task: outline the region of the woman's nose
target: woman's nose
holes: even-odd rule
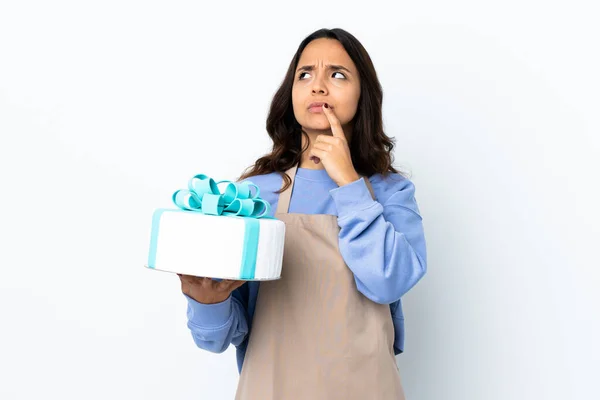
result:
[[[313,82],[312,91],[314,93],[318,93],[323,94],[327,92],[327,89],[325,84],[323,80],[322,74],[318,74],[315,78]]]

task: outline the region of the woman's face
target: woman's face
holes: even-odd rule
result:
[[[295,75],[292,90],[292,97],[293,109],[297,122],[308,132],[313,131],[330,130],[330,125],[320,106],[310,107],[313,102],[323,102],[329,105],[344,127],[355,117],[360,95],[360,82],[358,72],[353,62],[339,41],[333,39],[321,38],[310,42],[302,52]]]

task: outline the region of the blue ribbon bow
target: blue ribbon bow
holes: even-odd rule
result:
[[[268,215],[270,211],[271,207],[270,203],[260,198],[259,195],[260,191],[257,185],[249,181],[239,183],[225,180],[216,182],[215,180],[204,174],[197,174],[188,181],[188,189],[181,189],[176,191],[172,197],[173,202],[180,208],[184,210],[195,211],[210,215],[237,216],[255,218],[270,218]],[[221,194],[218,185],[227,183],[225,190]],[[254,192],[250,189],[254,187]]]

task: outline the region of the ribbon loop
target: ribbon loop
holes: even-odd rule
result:
[[[239,182],[235,182],[224,180],[218,182],[206,175],[202,174],[197,174],[188,181],[188,189],[181,189],[176,191],[172,197],[173,202],[180,208],[185,210],[201,212],[208,215],[239,216],[253,218],[272,218],[268,216],[271,208],[271,204],[259,197],[260,191],[259,187],[251,181]],[[219,186],[221,184],[226,184],[225,190],[221,193]]]

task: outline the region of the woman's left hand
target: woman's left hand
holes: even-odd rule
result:
[[[322,109],[329,121],[333,136],[326,135],[322,134],[317,136],[315,143],[311,146],[310,155],[318,157],[323,164],[329,176],[340,186],[346,185],[361,178],[353,167],[349,146],[340,122],[331,109],[323,106]]]

